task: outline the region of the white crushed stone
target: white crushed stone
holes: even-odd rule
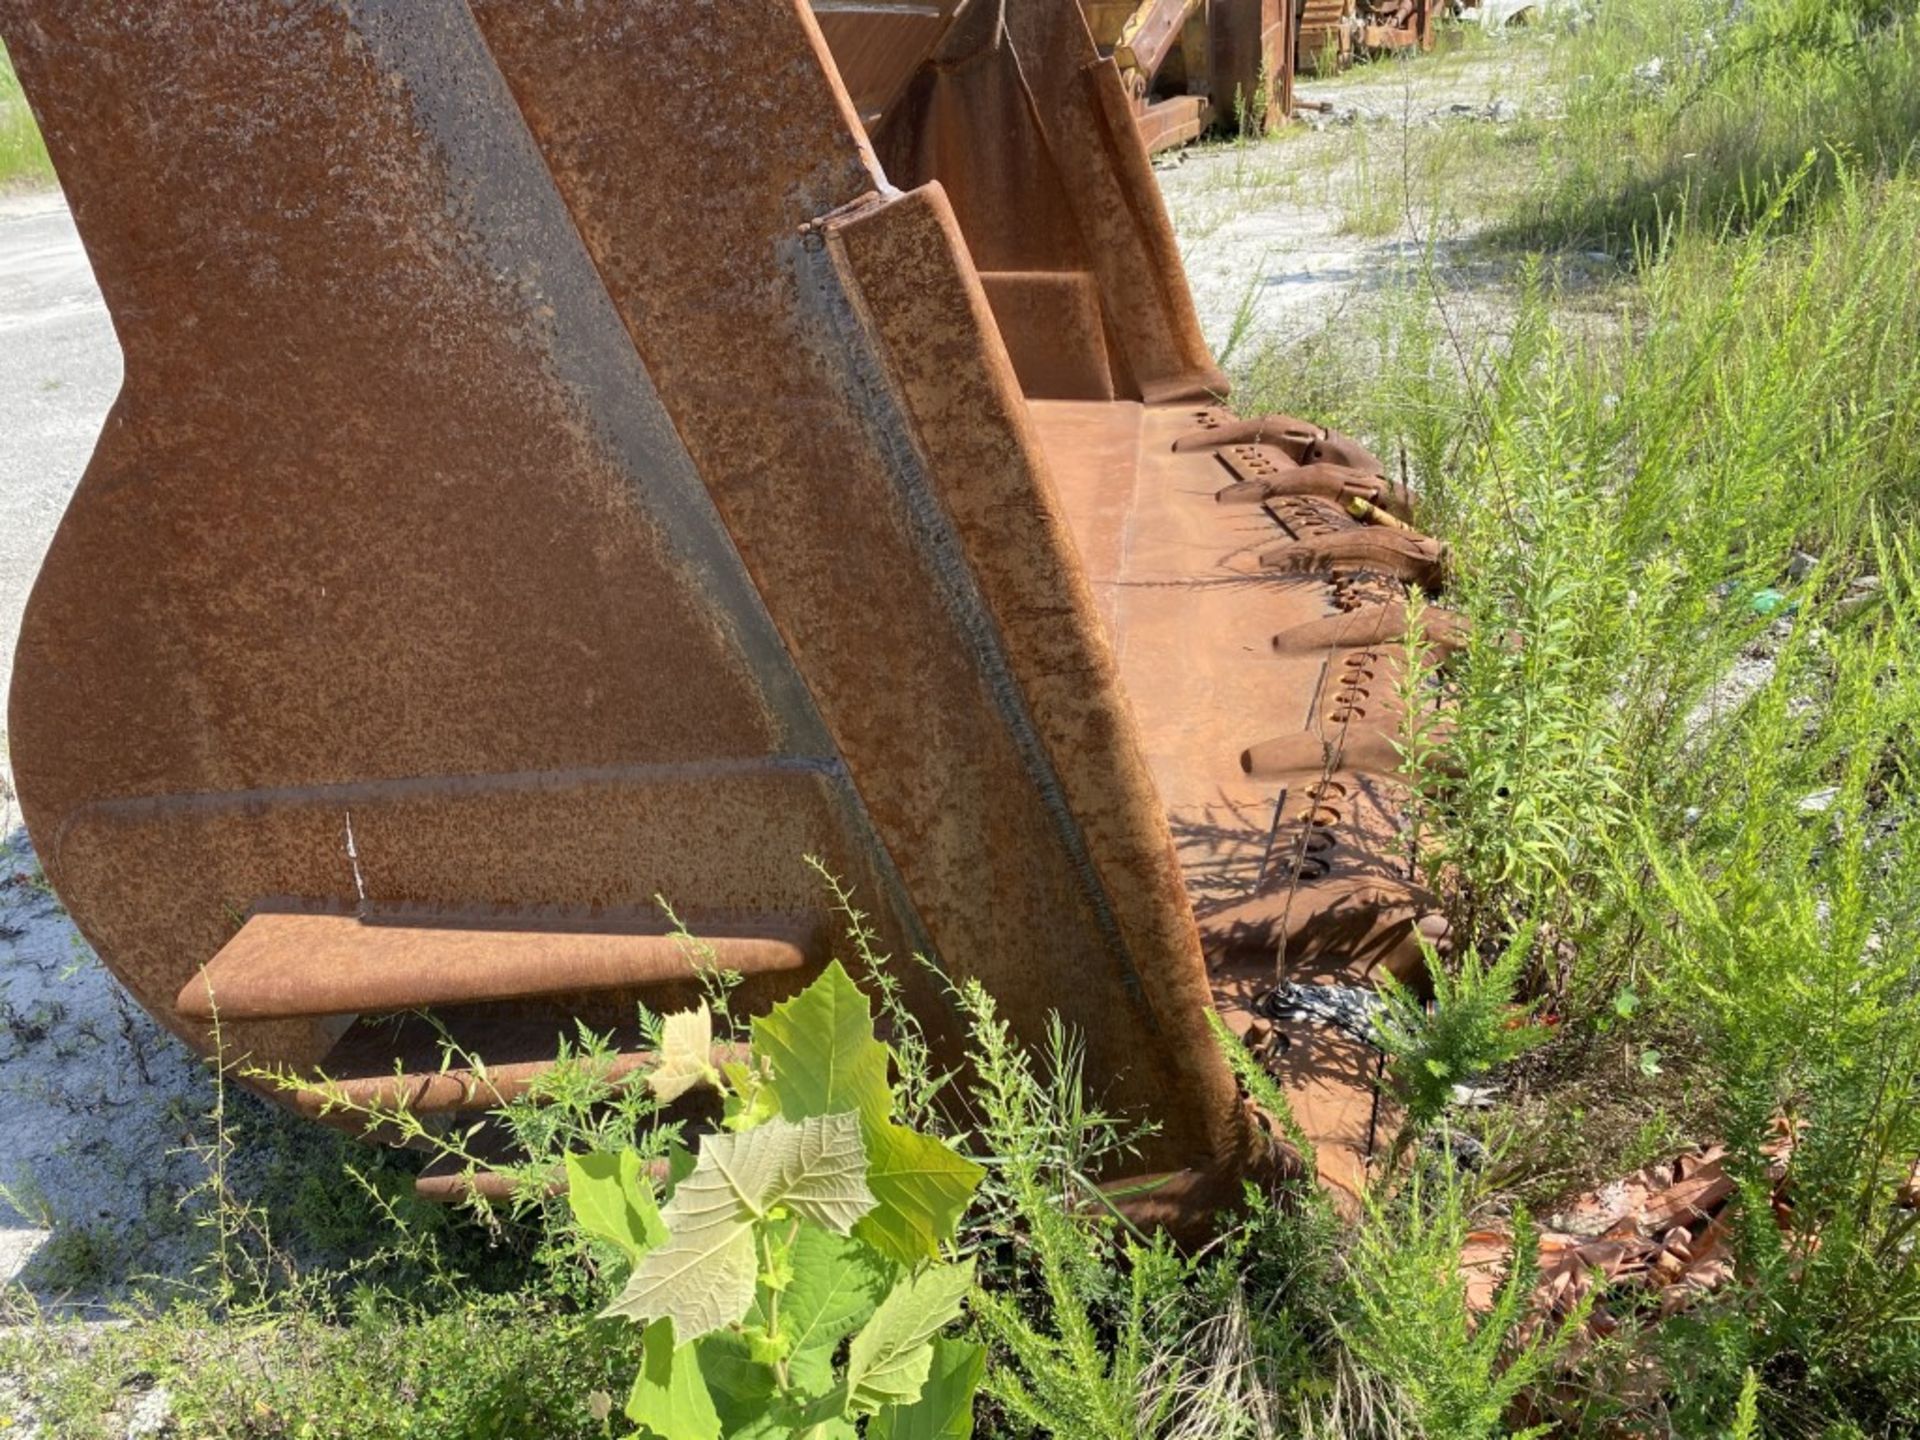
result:
[[[1204,334],[1217,352],[1227,346],[1244,303],[1251,317],[1236,345],[1239,359],[1267,344],[1292,344],[1322,331],[1356,295],[1394,283],[1422,261],[1433,236],[1409,233],[1404,225],[1377,239],[1345,233],[1345,199],[1364,188],[1367,169],[1399,164],[1393,141],[1396,129],[1455,123],[1506,123],[1522,115],[1541,69],[1536,52],[1490,53],[1436,73],[1428,56],[1361,67],[1335,80],[1300,80],[1297,97],[1329,109],[1299,112],[1300,123],[1260,142],[1203,147],[1156,156],[1156,170],[1177,236]],[[1438,247],[1443,261],[1454,242],[1445,236]]]
[[[85,1232],[89,1264],[50,1264],[40,1290],[45,1299],[92,1301],[145,1273],[176,1275],[198,1250],[178,1206],[205,1173],[199,1161],[181,1151],[212,1101],[212,1082],[198,1059],[154,1022],[104,970],[48,888],[16,812],[0,801],[0,806],[0,1069],[0,1282],[16,1277],[56,1228]]]

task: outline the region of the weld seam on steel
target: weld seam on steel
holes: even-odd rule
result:
[[[891,384],[877,341],[858,301],[814,232],[794,249],[802,293],[817,300],[845,363],[860,416],[883,453],[920,551],[927,555],[938,592],[981,668],[990,698],[1006,724],[1020,758],[1065,849],[1106,948],[1121,967],[1121,982],[1131,998],[1140,1004],[1150,1029],[1158,1031],[1158,1017],[1144,1001],[1144,987],[1082,830],[1066,798],[1064,788],[1012,671],[999,623],[984,599],[954,524],[932,481],[930,464],[920,450],[903,403]]]
[[[581,785],[702,783],[759,776],[811,775],[834,781],[848,777],[840,758],[781,755],[584,767],[555,770],[412,776],[288,786],[119,797],[94,801],[80,807],[73,814],[124,816],[170,812],[202,812],[249,806],[356,803],[450,795],[478,796],[528,790],[559,790]]]

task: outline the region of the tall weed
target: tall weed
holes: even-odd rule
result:
[[[1555,71],[1566,96],[1566,123],[1543,134],[1535,193],[1494,226],[1491,245],[1602,244],[1633,262],[1596,284],[1564,253],[1524,265],[1512,293],[1491,304],[1450,291],[1442,256],[1409,267],[1397,292],[1291,352],[1253,353],[1242,363],[1248,408],[1325,412],[1406,469],[1421,489],[1419,520],[1454,545],[1457,581],[1447,600],[1473,624],[1469,648],[1440,673],[1413,677],[1446,697],[1446,722],[1415,747],[1426,877],[1448,897],[1461,959],[1482,967],[1520,935],[1535,936],[1529,985],[1559,1018],[1555,1038],[1508,1077],[1517,1100],[1550,1116],[1559,1096],[1611,1095],[1595,1110],[1561,1100],[1555,1155],[1632,1152],[1643,1136],[1725,1139],[1741,1186],[1728,1218],[1739,1283],[1700,1298],[1629,1342],[1642,1347],[1639,1373],[1662,1377],[1638,1419],[1679,1433],[1896,1433],[1920,1424],[1913,1167],[1920,1154],[1920,830],[1914,820],[1915,629],[1913,562],[1905,540],[1920,513],[1920,43],[1912,3],[1617,1],[1561,46]],[[1374,1238],[1369,1261],[1385,1274],[1421,1240]],[[1499,1172],[1524,1189],[1528,1156],[1504,1153]],[[1399,1361],[1386,1349],[1360,1352],[1376,1375]],[[1608,1176],[1556,1175],[1555,1190],[1581,1189]]]
[[[52,166],[37,126],[6,52],[4,44],[0,42],[0,191],[19,185],[46,185],[54,181]]]
[[[1550,1427],[1513,1429],[1527,1391],[1547,1378],[1586,1320],[1588,1304],[1577,1305],[1555,1325],[1544,1329],[1529,1314],[1536,1269],[1527,1238],[1519,1241],[1487,1314],[1473,1316],[1467,1302],[1468,1283],[1458,1264],[1470,1230],[1470,1201],[1464,1183],[1448,1175],[1426,1180],[1416,1173],[1392,1203],[1373,1202],[1354,1245],[1351,1260],[1357,1304],[1348,1339],[1355,1356],[1388,1384],[1408,1433],[1430,1440],[1484,1440],[1512,1433],[1543,1435]],[[1530,1234],[1524,1214],[1515,1229],[1523,1238]]]
[[[1793,208],[1813,219],[1829,185],[1849,169],[1887,175],[1905,166],[1920,130],[1920,29],[1913,0],[1612,0],[1596,7],[1595,24],[1557,49],[1554,78],[1567,100],[1565,117],[1547,140],[1546,184],[1504,227],[1507,239],[1526,245],[1603,245],[1627,255],[1638,239],[1660,233],[1665,218],[1684,213],[1703,234],[1743,226],[1767,211],[1809,154],[1814,157],[1813,183],[1800,189]]]

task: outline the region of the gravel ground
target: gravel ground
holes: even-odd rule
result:
[[[108,315],[69,215],[59,194],[0,195],[0,518],[0,695],[9,685],[21,613],[39,564],[122,379],[121,356]]]
[[[1528,38],[1492,42],[1464,57],[1419,55],[1360,67],[1336,79],[1300,81],[1295,96],[1327,109],[1301,112],[1301,123],[1263,145],[1198,147],[1157,157],[1156,169],[1176,228],[1203,329],[1217,352],[1227,347],[1244,304],[1247,322],[1233,349],[1243,355],[1260,344],[1293,342],[1318,332],[1354,295],[1390,282],[1421,255],[1426,237],[1408,236],[1401,227],[1377,239],[1350,234],[1347,204],[1367,187],[1367,166],[1398,165],[1399,136],[1406,130],[1451,124],[1506,124],[1528,113],[1542,70],[1543,49]]]

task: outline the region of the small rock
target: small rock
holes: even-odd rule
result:
[[[1827,787],[1806,796],[1799,801],[1797,808],[1801,813],[1812,814],[1826,813],[1838,799],[1840,792],[1839,787]]]
[[[52,1234],[50,1230],[39,1228],[0,1229],[0,1286],[9,1285],[16,1281],[29,1263]]]
[[[1506,99],[1500,99],[1493,102],[1489,109],[1488,118],[1494,123],[1499,124],[1510,123],[1520,118],[1520,107],[1516,102]]]
[[[1426,1145],[1435,1153],[1449,1159],[1456,1168],[1476,1173],[1484,1168],[1490,1157],[1486,1146],[1477,1138],[1467,1134],[1448,1131],[1426,1137]]]
[[[168,1428],[171,1415],[171,1399],[164,1385],[157,1387],[138,1396],[134,1402],[125,1433],[128,1440],[140,1440],[145,1437],[162,1435]]]
[[[1883,586],[1880,577],[1872,575],[1859,577],[1850,583],[1842,597],[1835,606],[1836,615],[1848,616],[1867,608],[1875,599]]]
[[[1787,577],[1795,582],[1802,581],[1811,575],[1819,563],[1819,557],[1808,552],[1796,550],[1793,551],[1786,568]]]

